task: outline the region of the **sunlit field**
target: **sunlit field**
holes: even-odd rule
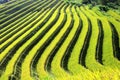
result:
[[[1,4],[0,5],[0,80],[120,80],[120,11],[110,8],[107,10],[102,10],[97,6],[93,6],[89,4],[80,4],[72,3],[67,1],[59,0],[9,0],[11,1]]]

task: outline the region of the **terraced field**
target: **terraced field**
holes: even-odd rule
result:
[[[93,8],[91,10],[88,5],[83,5],[79,6],[74,4],[67,3],[63,1],[59,0],[15,0],[17,1],[12,0],[12,1],[5,3],[4,6],[0,7],[0,80],[120,80],[120,23],[120,14],[111,10],[106,11],[108,12],[101,12]]]

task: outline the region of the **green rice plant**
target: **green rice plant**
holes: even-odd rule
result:
[[[24,29],[24,27],[34,20],[33,19],[37,18],[37,16],[36,17],[33,17],[33,15],[36,15],[37,12],[35,12],[26,18],[28,21],[25,22],[24,24],[22,24],[22,25],[20,24],[20,25],[16,25],[15,27],[17,26],[18,27],[18,29],[15,29],[14,30],[8,33],[8,32],[6,36],[4,36],[3,38],[1,38],[0,43],[1,43],[1,49],[0,49],[2,53],[3,50],[5,50],[11,43],[14,42],[14,40],[16,40],[20,35],[22,35],[23,33],[26,32],[26,30],[23,32],[15,36],[14,37],[11,41],[8,41],[7,43],[6,42],[8,39],[11,38],[14,34],[17,34],[17,32],[21,30]],[[29,19],[33,17],[33,19]],[[39,13],[40,14],[40,13]],[[23,20],[24,21],[24,20]],[[20,25],[21,25],[21,26]],[[19,26],[19,27],[18,27]],[[5,44],[4,44],[5,43]],[[3,45],[2,45],[3,44]]]
[[[6,28],[4,27],[6,26],[13,21],[21,17],[27,13],[28,12],[29,12],[35,8],[41,5],[44,1],[43,1],[38,4],[37,1],[33,3],[24,8],[23,8],[16,12],[7,17],[3,19],[1,19],[0,23],[4,23],[0,25],[1,30],[2,28]],[[20,12],[21,14],[19,14]],[[12,18],[13,16],[14,18]],[[36,4],[38,5],[35,5]],[[33,6],[34,5],[36,6]],[[31,6],[32,6],[32,7],[31,8]],[[29,8],[29,9],[28,10],[28,8]],[[24,11],[23,12],[23,10],[24,10]],[[21,13],[21,12],[22,12],[23,13]],[[16,16],[16,15],[17,15],[18,16]],[[10,18],[11,18],[11,19],[10,20]],[[8,20],[8,21],[7,22],[7,20]],[[14,16],[15,16],[15,17],[14,17]]]
[[[113,51],[112,38],[112,33],[110,28],[110,24],[108,23],[107,19],[103,18],[105,19],[102,18],[101,20],[102,22],[104,33],[103,46],[103,63],[105,66],[109,66],[113,68],[120,68],[119,63],[120,65],[120,63],[115,57],[114,59]],[[108,46],[109,46],[109,47],[108,48]]]
[[[50,1],[52,0],[50,0],[43,3],[48,5],[47,6],[45,5],[40,6],[34,9],[33,11],[42,11],[40,10],[44,8],[44,10],[49,9],[51,5],[52,6],[57,2],[54,0]]]
[[[14,27],[14,25],[17,26],[18,29],[18,25],[21,25],[24,21],[27,20],[26,18],[33,13],[31,12],[29,13],[17,20],[13,23],[12,22],[9,26],[8,24],[8,28],[7,26],[5,30],[5,28],[2,30],[0,30],[1,35],[0,33],[1,37],[1,41],[3,37],[5,37],[9,32],[9,35],[11,31],[12,33],[12,30],[16,29],[16,27]],[[23,21],[22,22],[22,20],[23,20]],[[15,24],[16,24],[17,25],[15,25]],[[11,28],[11,26],[12,26],[12,27]],[[20,23],[21,23],[21,24],[20,24]]]
[[[26,47],[29,47],[22,52],[23,54],[20,55],[20,57],[15,66],[15,69],[13,73],[14,75],[19,77],[19,74],[15,74],[17,73],[17,66],[21,67],[22,62],[24,59],[24,57],[29,53],[25,51],[29,51],[27,50],[32,47],[34,44],[33,43],[37,40],[35,38],[35,41],[34,40],[31,46],[31,44]],[[40,25],[39,25],[37,29],[39,30],[40,26],[42,27],[44,25],[42,24]],[[46,22],[48,19],[49,17],[50,19],[50,15],[48,18],[46,18]],[[40,33],[42,34],[38,35],[38,37],[42,35],[44,34]],[[51,14],[50,14],[51,16],[52,12],[50,10]],[[36,33],[34,30],[34,35]],[[42,29],[42,30],[45,28],[45,27]],[[45,29],[46,31],[47,29],[48,28]],[[55,17],[57,18],[56,15]],[[45,21],[44,24],[46,23]],[[55,20],[56,20],[56,19],[55,18]],[[47,25],[48,25],[48,24],[47,23]],[[44,32],[45,31],[43,31],[43,32]],[[28,36],[27,35],[27,37],[28,37]],[[38,39],[39,39],[40,38],[38,38]],[[25,56],[25,54],[26,54],[26,55]]]
[[[91,32],[91,36],[88,38],[90,38],[89,45],[87,50],[86,59],[85,57],[86,68],[87,66],[90,70],[94,71],[95,70],[102,70],[103,68],[103,66],[99,63],[97,61],[95,55],[96,57],[96,48],[98,39],[99,31],[98,25],[96,17],[95,17],[91,15],[82,7],[80,7],[80,8],[88,18],[88,22],[90,23],[89,26],[90,28],[89,29]]]
[[[55,46],[53,50],[51,51],[50,55],[51,59],[50,57],[51,61],[50,59],[51,62],[50,67],[51,65],[50,73],[51,73],[56,77],[65,77],[70,76],[68,73],[61,68],[61,61],[65,50],[67,45],[69,42],[69,40],[67,44],[67,40],[70,38],[67,38],[69,34],[73,27],[74,23],[71,11],[71,4],[68,8],[67,6],[66,12],[67,16],[67,20],[63,28],[59,33],[55,40],[58,40],[59,41]],[[66,47],[65,45],[66,43]]]
[[[96,14],[93,14],[97,16],[97,18],[104,17],[103,15],[103,11],[102,13],[98,7],[93,7],[91,11],[91,12]],[[87,6],[87,8],[90,8],[88,6]],[[88,10],[88,9],[87,9],[87,10]]]
[[[98,18],[97,21],[98,26],[99,30],[98,41],[97,40],[96,53],[96,60],[100,63],[102,64],[102,51],[103,37],[104,37],[102,24],[100,20],[99,19],[100,16],[95,13],[94,11],[89,9],[89,6],[84,6],[84,8],[85,8],[87,12],[90,12],[88,13],[97,18]]]
[[[15,16],[18,17],[15,15],[14,14],[18,13],[19,11],[13,13],[13,14],[11,14],[3,18],[0,21],[1,22],[1,25],[0,26],[2,27],[2,26],[4,26],[5,23],[7,23],[7,20],[9,20],[10,18],[13,18]],[[3,13],[7,15],[6,13]],[[25,2],[23,4],[25,4]],[[14,8],[16,8],[15,6]],[[17,14],[19,16],[20,14],[19,15]],[[4,15],[2,14],[2,15]],[[27,1],[28,2],[28,1]],[[29,2],[30,2],[30,1]],[[9,9],[8,9],[9,10]],[[24,13],[24,12],[23,12]],[[6,22],[5,22],[6,21]],[[5,23],[4,22],[5,22]],[[4,27],[3,28],[4,28]]]
[[[7,27],[6,29],[6,27],[0,30],[1,33],[7,29],[9,28]],[[37,8],[40,9],[42,8],[43,9],[46,7],[43,8],[43,6],[42,4],[40,7]],[[55,1],[51,2],[52,3]],[[37,11],[32,11],[35,12]],[[9,24],[8,26],[10,26]],[[48,1],[48,3],[49,3],[49,2]],[[45,6],[45,5],[44,4],[44,6]],[[2,30],[2,31],[1,32],[1,30]]]
[[[21,22],[22,23],[25,21]],[[16,31],[15,29],[14,31]],[[51,1],[51,3],[52,3],[52,2]],[[41,6],[41,8],[42,8],[42,7]],[[13,28],[13,27],[12,26],[12,28]],[[4,28],[4,30],[5,30],[5,29]],[[5,37],[5,36],[4,35],[4,37]],[[8,39],[8,38],[7,37],[7,39]]]
[[[22,49],[24,49],[24,47],[21,47],[20,50],[19,49],[17,53],[16,51],[17,55],[16,53],[13,58],[11,58],[13,59],[9,61],[11,62],[9,62],[7,67],[6,68],[4,75],[2,77],[3,79],[4,77],[9,78],[5,76],[9,76],[10,73],[11,75],[14,69],[14,66],[17,59],[21,53]],[[37,20],[37,24],[38,22],[43,15],[46,15],[44,14],[48,11],[46,9],[46,12],[44,12],[41,14],[39,14],[40,12],[35,15],[35,16],[39,17],[37,19],[30,24],[27,26],[29,26],[33,25]],[[14,42],[12,46],[16,45],[14,44]],[[5,56],[5,52],[3,52],[4,54]],[[7,56],[8,51],[6,54]],[[38,26],[38,24],[35,25]],[[24,35],[20,36],[22,37]],[[19,37],[18,41],[20,39]],[[44,19],[43,17],[43,19],[42,22]],[[48,16],[47,14],[46,16]],[[33,19],[32,17],[31,19]],[[25,46],[27,46],[26,44]],[[23,38],[21,38],[21,39],[22,39]],[[12,47],[11,48],[12,50]]]
[[[109,22],[111,28],[112,34],[112,39],[113,51],[114,57],[115,57],[120,60],[120,55],[119,57],[120,53],[120,51],[119,48],[120,50],[119,45],[119,37],[117,36],[119,36],[117,31],[114,25],[112,24],[114,23]]]
[[[92,12],[92,13],[97,13],[98,12],[101,16],[100,16],[97,15],[98,19],[99,18],[102,16],[103,17],[107,18],[109,22],[111,22],[112,25],[113,23],[115,33],[113,31],[113,36],[115,34],[116,38],[116,40],[119,40],[114,42],[116,42],[116,46],[117,44],[119,48],[120,46],[120,41],[118,36],[120,35],[119,31],[120,33],[119,29],[118,25],[119,27],[119,20],[115,18],[112,16],[104,16],[108,14],[111,15],[109,13],[113,11],[107,11],[109,12],[104,15],[98,11],[88,10]],[[112,12],[115,14],[117,13]],[[96,15],[97,14],[95,14],[95,15]],[[112,28],[112,30],[113,30],[113,29]],[[117,39],[117,38],[118,38],[119,39]],[[119,44],[118,45],[118,43],[119,43]],[[115,51],[115,50],[114,49],[114,51]]]
[[[54,14],[52,16],[50,19],[44,26],[41,30],[39,30],[36,36],[36,39],[32,39],[34,40],[33,43],[32,43],[28,46],[29,48],[27,49],[32,48],[29,52],[27,56],[25,56],[30,58],[26,58],[24,63],[23,64],[22,70],[25,71],[26,71],[27,64],[28,65],[30,66],[31,64],[31,67],[27,68],[27,71],[29,68],[29,73],[25,74],[24,73],[23,71],[22,76],[27,75],[28,75],[36,79],[36,78],[40,78],[37,76],[37,72],[35,70],[35,66],[34,68],[35,64],[34,66],[35,62],[33,61],[35,60],[31,58],[34,58],[35,55],[35,58],[38,54],[37,53],[39,47],[42,47],[45,42],[46,40],[47,42],[48,37],[53,33],[50,31],[54,31],[54,28],[56,28],[52,26],[56,23],[54,22],[58,20],[55,19],[59,18],[59,16],[58,12],[59,8],[57,8],[54,13],[53,13],[53,9],[49,12],[52,12],[48,14]],[[50,30],[47,30],[48,29],[50,29],[49,28],[50,24],[52,28]],[[42,35],[44,35],[43,37],[42,39]],[[46,33],[46,30],[48,31]],[[41,54],[40,52],[39,54]],[[32,63],[34,62],[34,63],[34,64]],[[23,76],[22,78],[24,78]]]
[[[12,5],[10,4],[16,2],[13,0],[11,0],[3,4],[8,5]]]
[[[107,22],[107,20],[106,20],[106,24],[108,24],[108,25],[106,25],[107,26],[107,28],[105,27],[106,29],[103,29],[105,33],[106,32],[106,34],[107,34],[107,31],[109,31],[109,36],[111,31],[111,37],[109,37],[110,39],[109,40],[111,40],[111,57],[108,57],[106,58],[107,60],[108,58],[113,58],[114,56],[117,57],[119,59],[119,56],[118,55],[119,55],[119,38],[118,38],[118,33],[117,33],[118,31],[117,31],[118,29],[116,30],[114,26],[115,24],[114,22],[116,22],[112,17],[106,16],[102,14],[102,13],[100,14],[100,12],[99,13],[100,15],[102,16],[102,20],[104,18],[104,19],[107,19],[108,18],[108,21],[111,21],[111,23]],[[113,61],[109,61],[115,63],[114,66],[116,66],[117,68],[119,68],[119,66],[116,66],[117,65],[120,63],[116,59],[112,59]],[[104,51],[110,51],[110,49],[107,50],[104,50]],[[108,43],[109,44],[109,48],[110,48],[110,43]],[[101,19],[101,17],[100,16],[98,18]],[[104,23],[101,23],[101,26],[103,26],[102,24]],[[108,47],[106,43],[106,48]],[[116,25],[120,25],[116,23]],[[107,53],[104,53],[104,54],[107,54]],[[108,53],[110,55],[110,53]],[[105,42],[105,41],[102,41]],[[114,23],[114,25],[113,24]],[[112,28],[110,29],[110,28]],[[108,29],[106,30],[106,29]],[[105,58],[104,59],[105,60]],[[113,64],[111,63],[113,65]],[[110,66],[110,67],[112,67]],[[107,15],[107,14],[106,15]],[[110,31],[109,30],[110,30]],[[106,36],[107,36],[107,35]],[[106,38],[106,37],[105,37]],[[110,65],[110,64],[109,64]],[[113,67],[112,68],[113,68]]]
[[[21,32],[16,33],[15,36],[12,36],[14,34],[14,32],[17,32],[16,30],[7,35],[1,39],[1,46],[0,46],[1,48],[0,48],[1,52],[8,47],[15,40],[24,33],[28,30],[30,29],[31,26],[33,25],[31,24],[31,26],[28,24],[37,18],[39,16],[40,13],[39,14],[37,14],[37,16],[35,16],[33,18],[30,19],[29,17],[29,20],[24,23],[25,23],[18,27],[23,29],[20,30]],[[27,25],[29,25],[29,27],[25,28]],[[37,12],[35,12],[36,14]],[[34,23],[33,23],[34,24]],[[11,36],[12,36],[12,37]]]
[[[103,53],[102,57],[103,55],[102,61],[103,59],[103,64],[112,68],[119,68],[120,67],[119,64],[120,63],[114,56],[115,52],[114,54],[114,48],[115,44],[114,46],[113,41],[114,40],[112,36],[113,36],[114,32],[113,34],[111,26],[109,22],[110,21],[114,18],[109,17],[111,16],[107,16],[106,17],[107,13],[105,14],[104,12],[104,14],[99,11],[94,10],[94,11],[97,15],[97,12],[100,17],[98,18],[101,20],[103,28],[104,33],[103,46]],[[112,23],[114,23],[113,21]]]
[[[1,45],[2,48],[3,46],[4,45],[7,43],[7,41],[10,42],[8,41],[9,39],[4,43],[2,44]],[[13,41],[17,39],[15,37]],[[31,28],[27,28],[26,30],[30,29]],[[11,44],[11,42],[8,44],[7,45]],[[21,35],[17,36],[18,39],[19,36]],[[26,32],[25,30],[24,33]],[[22,31],[22,33],[21,36],[23,33]],[[7,47],[5,46],[5,48],[4,49]],[[29,27],[31,27],[30,25]],[[25,26],[26,26],[26,25],[25,24]],[[24,29],[24,28],[23,27],[23,29]],[[16,33],[16,35],[17,35],[17,34]],[[3,50],[2,49],[2,51],[3,51]]]
[[[69,59],[68,66],[68,70],[74,75],[76,75],[80,77],[81,80],[83,74],[83,76],[86,74],[90,73],[90,71],[86,69],[82,66],[79,64],[79,59],[80,53],[84,44],[85,39],[88,29],[88,22],[86,17],[83,13],[83,12],[80,11],[79,7],[76,7],[77,12],[80,17],[77,16],[77,18],[79,18],[80,23],[79,24],[81,25],[81,29],[82,27],[80,34],[79,32],[79,37],[71,53],[71,55]],[[73,66],[74,65],[76,66]],[[84,78],[85,80],[85,77]]]
[[[6,14],[2,14],[4,15],[0,16],[0,20],[1,19],[7,16]]]
[[[40,79],[42,79],[49,78],[49,74],[46,72],[49,72],[50,67],[49,69],[50,66],[47,64],[50,64],[49,60],[50,62],[49,58],[51,54],[50,53],[54,48],[57,43],[59,39],[56,38],[60,37],[56,35],[60,35],[59,32],[62,31],[64,25],[66,21],[66,15],[64,13],[60,13],[60,17],[56,23],[51,29],[49,33],[48,31],[48,34],[52,33],[49,38],[53,37],[51,38],[53,39],[52,42],[47,46],[46,47],[46,48],[42,54],[38,62],[37,67],[37,72],[39,73]],[[64,12],[64,8],[65,10],[68,5],[67,5],[63,6],[63,8],[61,10],[61,12]]]
[[[116,48],[114,49],[115,57],[118,57],[116,58],[120,59],[119,55],[120,51],[119,48],[120,50],[120,35],[119,37],[120,33],[120,26],[119,28],[120,24],[120,23],[113,18],[108,18],[108,19],[112,25],[111,25],[113,33],[113,37],[114,41],[113,48]]]
[[[25,1],[19,0],[21,1],[16,1],[13,3],[8,5],[6,4],[3,5],[6,6],[0,9],[0,13],[1,13],[9,9],[11,9],[11,8],[16,6],[24,2]],[[3,16],[2,14],[0,17]]]
[[[120,15],[111,10],[110,10],[108,11],[107,12],[107,13],[116,19],[120,22]]]
[[[42,20],[41,20],[41,16],[43,16],[43,14],[39,16],[39,15],[35,15],[39,17],[35,19],[34,18],[31,18],[32,21],[34,19],[34,21],[22,29],[22,30],[18,32],[18,33],[11,37],[10,39],[8,39],[8,41],[7,41],[3,45],[6,44],[8,42],[14,39],[15,36],[19,35],[21,32],[24,36],[19,37],[16,41],[14,41],[15,43],[13,43],[13,45],[12,44],[8,47],[13,46],[27,35],[29,34],[29,32],[30,32],[37,27],[36,26],[39,26],[40,23],[42,23],[46,19],[47,16],[46,17],[42,18]],[[5,55],[5,53],[9,53],[7,52],[8,51],[10,50],[10,48],[7,50],[2,52],[1,55]],[[37,23],[39,20],[41,20],[39,23]],[[1,57],[0,59],[2,58],[2,56],[0,56]],[[0,46],[1,48],[2,46]],[[4,54],[2,54],[3,52]],[[24,34],[23,34],[24,31]],[[36,22],[36,21],[38,21]],[[39,13],[38,13],[39,14]],[[34,25],[35,25],[35,26]],[[27,31],[27,32],[26,31]],[[26,32],[26,33],[25,33]],[[12,48],[12,47],[11,47]]]
[[[21,4],[19,4],[17,5],[12,8],[6,10],[0,13],[0,17],[1,16],[4,14],[5,14],[10,11],[17,7],[18,7],[30,2],[30,0],[29,0]]]
[[[66,49],[61,61],[61,67],[69,72],[68,67],[69,58],[70,58],[72,51],[78,39],[79,35],[81,31],[82,24],[79,18],[79,16],[76,11],[75,9],[75,5],[74,7],[73,5],[72,10],[74,22],[74,26],[73,24],[74,29],[76,29],[74,33],[71,33],[75,36],[71,37],[73,39],[71,39],[69,44],[67,48]],[[80,25],[80,23],[81,23],[81,24]],[[71,32],[72,32],[72,31],[71,30]]]
[[[91,10],[89,6],[85,5],[84,8],[93,16],[99,19],[100,16],[95,12],[93,11],[95,10]],[[97,11],[97,10],[96,9],[96,11]]]
[[[80,6],[76,4],[69,2],[65,3],[64,1],[60,0],[30,0],[26,1],[22,0],[15,0],[17,1],[12,0],[12,1],[5,3],[2,8],[0,8],[0,47],[0,80],[29,80],[27,79],[34,80],[119,80],[120,78],[120,61],[119,63],[120,57],[120,27],[120,23],[119,14],[111,10],[106,11],[108,12],[101,11],[96,6],[92,8],[88,5],[84,5]]]

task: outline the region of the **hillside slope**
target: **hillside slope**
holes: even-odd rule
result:
[[[104,10],[100,8],[101,6],[81,5],[74,4],[59,0],[18,0],[14,1],[11,1],[4,4],[4,7],[0,7],[0,80],[119,80],[120,78],[120,13],[118,10],[110,8],[108,10]]]

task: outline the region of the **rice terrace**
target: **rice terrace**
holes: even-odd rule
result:
[[[0,0],[0,80],[120,80],[120,0],[7,0]]]

